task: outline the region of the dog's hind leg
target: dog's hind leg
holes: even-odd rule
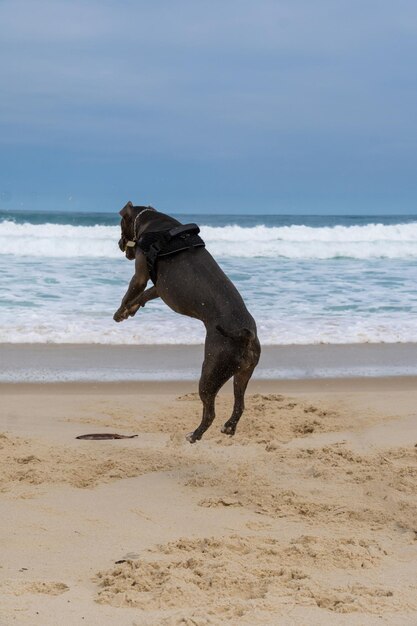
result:
[[[225,434],[232,436],[235,434],[236,428],[245,408],[244,403],[244,397],[248,383],[259,360],[261,352],[261,347],[258,338],[249,342],[243,359],[234,376],[234,405],[232,414],[230,418],[224,425],[221,431]]]
[[[221,430],[222,433],[232,436],[235,434],[236,428],[245,408],[244,401],[245,392],[249,381],[252,375],[255,365],[245,370],[239,370],[234,377],[234,404],[232,414],[228,421],[224,425]]]
[[[212,353],[209,358],[206,358],[203,364],[202,373],[199,384],[199,392],[200,398],[203,404],[203,413],[201,422],[197,429],[186,436],[187,439],[191,444],[201,439],[203,435],[212,423],[215,417],[215,400],[218,392],[221,388],[233,375],[235,367],[228,362],[221,353],[215,360]]]

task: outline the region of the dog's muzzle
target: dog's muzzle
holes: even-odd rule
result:
[[[133,248],[136,246],[136,242],[130,240],[126,240],[123,238],[121,238],[118,243],[119,249],[123,252],[127,252],[125,251],[129,248]]]

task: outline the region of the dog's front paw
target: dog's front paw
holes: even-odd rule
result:
[[[186,440],[190,443],[194,443],[199,439],[195,436],[195,432],[191,432],[186,435]]]
[[[128,310],[124,308],[119,308],[115,313],[113,317],[113,320],[117,322],[120,322],[128,318]]]

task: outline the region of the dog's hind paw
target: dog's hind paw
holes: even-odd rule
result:
[[[232,436],[235,434],[236,427],[225,424],[221,429],[221,431],[222,433],[227,435]]]
[[[186,440],[190,443],[192,444],[196,442],[197,441],[197,437],[196,439],[194,432],[191,432],[186,435]]]

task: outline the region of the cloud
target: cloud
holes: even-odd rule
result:
[[[159,168],[176,168],[184,178],[189,170],[183,163],[243,162],[246,174],[252,161],[258,174],[269,161],[274,165],[262,177],[264,187],[274,189],[277,172],[320,172],[321,180],[333,170],[340,179],[344,178],[339,164],[352,162],[371,179],[377,163],[384,163],[383,171],[398,168],[416,157],[416,91],[414,62],[417,52],[417,7],[412,1],[400,0],[394,6],[386,0],[315,0],[259,0],[215,0],[205,3],[181,0],[132,1],[94,0],[7,0],[0,3],[0,78],[2,89],[0,104],[0,146],[19,149],[23,163],[35,149],[65,161],[64,155],[76,155],[92,164],[113,159],[121,164],[126,158],[153,159]]]

